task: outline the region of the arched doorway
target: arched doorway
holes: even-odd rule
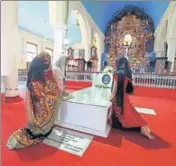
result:
[[[68,67],[69,71],[84,71],[85,69],[85,61],[87,54],[87,37],[87,28],[84,21],[82,14],[77,10],[71,10],[69,13],[68,22],[68,26],[67,24],[68,29],[67,33],[67,37],[70,42],[67,49],[69,48],[68,52],[69,60]],[[73,49],[72,50],[72,53],[70,57],[69,50]]]

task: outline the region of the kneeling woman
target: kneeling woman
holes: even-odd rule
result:
[[[27,76],[26,104],[27,120],[27,125],[21,128],[12,134],[9,138],[6,145],[10,149],[18,149],[27,147],[41,143],[51,132],[54,126],[54,124],[59,108],[60,104],[60,100],[62,93],[58,86],[54,75],[52,70],[51,63],[51,59],[49,53],[43,52],[34,58],[29,69]]]
[[[112,101],[112,127],[117,129],[121,128],[122,129],[140,129],[142,135],[143,135],[149,139],[154,139],[154,137],[150,134],[150,130],[145,121],[138,113],[135,109],[130,103],[128,95],[129,94],[133,92],[132,77],[131,70],[127,59],[123,56],[119,56],[116,61],[116,70],[113,77],[113,81],[112,92],[110,98],[111,103]]]

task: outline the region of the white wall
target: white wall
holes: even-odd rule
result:
[[[169,5],[160,23],[155,31],[155,47],[154,47],[157,57],[163,57],[165,54],[165,48],[164,43],[167,42],[168,44],[167,59],[170,63],[171,61],[171,71],[173,71],[174,61],[174,60],[176,53],[176,2],[172,1]],[[166,28],[166,23],[168,20],[168,25]]]
[[[70,46],[72,49],[79,50],[84,49],[84,46],[82,42],[81,42],[74,44]]]
[[[70,1],[69,9],[69,13],[70,12],[74,10],[78,11],[80,14],[79,19],[80,23],[80,27],[82,35],[83,36],[82,43],[84,47],[85,51],[85,58],[87,61],[90,57],[91,53],[91,32],[93,27],[95,38],[96,36],[97,50],[99,62],[98,65],[98,71],[100,71],[101,67],[101,56],[104,51],[104,35],[96,24],[91,17],[80,1]],[[38,53],[42,51],[44,47],[47,47],[53,49],[54,45],[54,42],[48,41],[44,41],[44,39],[42,38],[27,32],[23,31],[24,30],[19,30],[21,38],[20,44],[21,46],[21,52],[19,56],[17,61],[18,63],[18,67],[19,69],[23,69],[26,68],[25,46],[26,44],[25,43],[29,42],[37,45],[38,47]]]
[[[51,41],[44,40],[43,38],[37,36],[25,31],[19,29],[20,37],[20,54],[17,59],[18,70],[19,69],[26,69],[26,58],[27,56],[25,54],[25,49],[26,49],[25,47],[27,42],[29,42],[37,45],[38,49],[38,53],[39,53],[44,50],[45,47],[52,49],[53,49],[54,45],[55,44]]]

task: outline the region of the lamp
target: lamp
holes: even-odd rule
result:
[[[128,35],[125,35],[124,40],[124,46],[129,47],[130,46],[132,42],[132,38],[130,34],[126,34]]]
[[[47,36],[45,35],[43,39],[43,44],[42,48],[43,46],[43,51],[45,51],[45,45],[47,41]],[[44,23],[46,27],[46,20],[44,20]]]
[[[79,27],[80,26],[79,19],[76,19],[76,25]]]
[[[64,40],[64,46],[68,46],[70,41],[68,40],[70,39],[66,38]]]

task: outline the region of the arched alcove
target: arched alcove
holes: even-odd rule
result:
[[[114,63],[117,56],[120,55],[124,54],[125,50],[124,50],[127,46],[128,48],[128,52],[130,64],[134,64],[140,67],[144,68],[145,63],[146,59],[146,53],[149,53],[153,51],[154,41],[154,26],[153,21],[149,15],[142,9],[135,6],[126,6],[121,10],[116,12],[113,16],[110,22],[108,23],[105,35],[106,36],[105,43],[108,47],[109,59],[109,65],[114,67],[115,63]],[[131,44],[130,42],[128,46],[124,39],[127,34],[131,37]]]
[[[81,30],[80,26],[81,26],[78,19],[77,18],[77,11],[73,10],[74,11],[71,11],[68,17],[67,26],[67,37],[69,40],[69,47],[70,45],[74,45],[74,44],[82,42],[82,35],[83,37]]]
[[[87,39],[87,28],[84,20],[82,15],[79,11],[74,9],[69,11],[68,23],[67,27],[68,27],[67,37],[69,41],[70,41],[68,46],[72,49],[73,49],[72,54],[72,55],[70,58],[68,65],[69,65],[68,69],[72,71],[84,71],[85,67],[85,59],[87,59],[87,54],[86,54],[88,49],[87,48],[88,44]],[[70,67],[71,66],[73,67]]]

